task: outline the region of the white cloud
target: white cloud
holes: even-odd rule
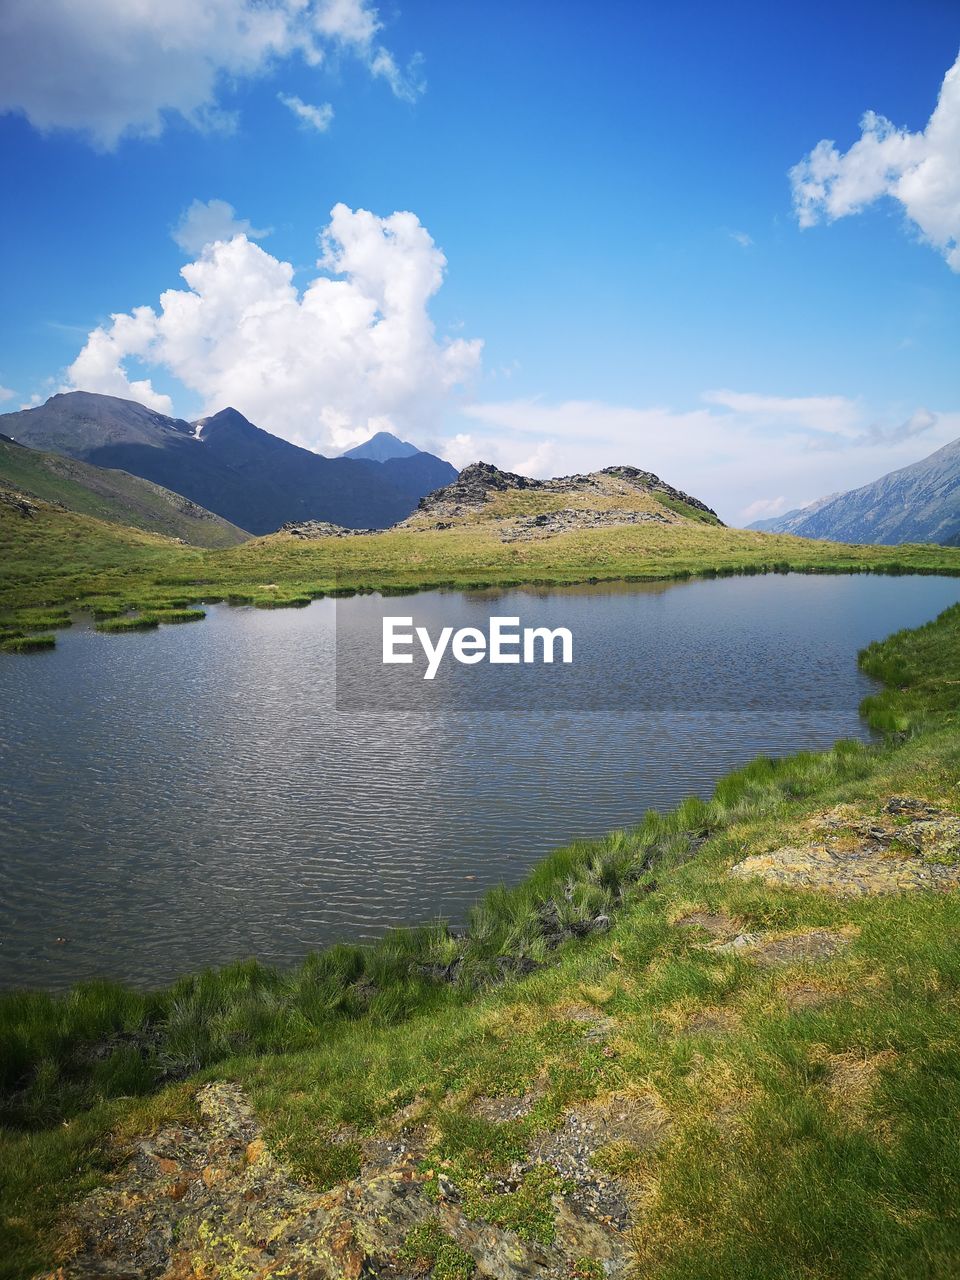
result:
[[[768,425],[847,436],[857,436],[862,418],[862,410],[856,402],[841,396],[788,397],[740,393],[729,390],[712,390],[704,393],[702,399],[707,403],[733,410],[749,418],[761,419]]]
[[[296,95],[287,95],[281,92],[277,95],[279,101],[289,109],[298,119],[302,124],[319,132],[326,132],[332,121],[334,114],[334,110],[331,104],[327,103],[316,105],[305,102]]]
[[[0,385],[0,402],[5,402],[16,397],[15,391],[4,386]]]
[[[737,243],[742,248],[746,249],[753,246],[754,242],[751,236],[745,232],[731,231],[729,234],[731,239]]]
[[[369,0],[164,0],[159,4],[121,0],[5,0],[0,7],[0,112],[20,111],[39,130],[63,128],[84,132],[99,148],[112,149],[123,136],[158,136],[163,130],[167,113],[178,114],[198,128],[230,127],[233,118],[221,107],[220,91],[225,82],[265,76],[294,56],[315,68],[333,51],[358,58],[374,77],[385,79],[396,96],[410,101],[423,90],[417,57],[405,73],[378,39],[383,24]]]
[[[414,214],[400,211],[386,218],[337,204],[321,237],[320,271],[301,293],[293,283],[293,266],[275,258],[243,235],[214,242],[180,272],[188,288],[166,290],[156,309],[144,305],[94,330],[68,372],[70,387],[129,397],[171,413],[170,398],[156,391],[148,378],[130,381],[130,361],[171,374],[202,399],[205,413],[231,404],[261,426],[307,447],[339,449],[382,429],[405,433],[434,429],[455,388],[468,380],[480,363],[480,341],[438,341],[427,307],[442,282],[447,260]]]
[[[260,239],[269,234],[268,229],[255,229],[247,219],[237,219],[234,208],[226,201],[215,199],[205,202],[195,199],[183,213],[171,235],[174,240],[184,252],[190,255],[198,254],[208,245],[219,240],[229,240],[239,234],[245,235],[250,239]]]
[[[684,411],[662,406],[639,408],[587,400],[550,403],[536,399],[470,404],[462,411],[470,428],[447,453],[457,465],[483,458],[507,469],[542,475],[581,472],[619,463],[653,470],[669,483],[709,503],[729,523],[744,524],[765,515],[806,504],[811,496],[855,487],[912,462],[960,435],[960,414],[919,410],[907,421],[923,432],[880,424],[860,402],[839,397],[776,397],[728,391],[706,393],[707,406]],[[777,499],[756,497],[773,493]],[[781,415],[772,419],[771,407]]]
[[[861,137],[843,154],[832,140],[823,140],[790,171],[795,208],[801,228],[815,225],[822,217],[829,221],[857,213],[885,195],[900,202],[908,219],[918,228],[923,238],[942,253],[952,270],[960,272],[960,56],[944,77],[936,107],[924,130],[916,132],[897,127],[883,116],[869,110],[861,120]]]
[[[748,524],[760,519],[772,518],[781,514],[787,510],[786,500],[782,495],[774,498],[761,498],[747,505],[742,512],[743,523]]]

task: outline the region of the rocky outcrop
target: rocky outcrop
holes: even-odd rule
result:
[[[629,493],[658,496],[680,503],[715,519],[717,515],[701,501],[667,484],[653,473],[629,466],[612,466],[596,472],[540,480],[504,471],[489,463],[478,462],[464,468],[455,482],[422,498],[414,515],[407,523],[422,522],[424,516],[444,520],[453,519],[481,511],[493,496],[510,491],[530,491],[543,494],[577,493],[595,497],[620,497]]]
[[[279,528],[279,533],[305,540],[314,540],[333,537],[337,538],[370,534],[378,531],[369,529],[353,529],[325,521],[311,520],[309,521],[287,522]]]
[[[64,1228],[68,1257],[46,1280],[86,1280],[90,1276],[137,1277],[143,1280],[265,1280],[269,1277],[298,1277],[304,1280],[354,1280],[376,1276],[410,1280],[428,1273],[499,1280],[569,1280],[586,1258],[612,1277],[626,1275],[630,1264],[631,1192],[626,1183],[594,1166],[595,1155],[615,1142],[637,1151],[659,1145],[670,1133],[670,1119],[656,1101],[644,1094],[616,1093],[568,1109],[557,1129],[539,1134],[525,1159],[486,1178],[493,1197],[509,1197],[532,1178],[540,1189],[553,1225],[533,1237],[485,1218],[472,1207],[466,1190],[427,1159],[431,1133],[412,1106],[397,1114],[383,1136],[365,1139],[348,1130],[330,1137],[359,1151],[359,1174],[328,1191],[315,1191],[293,1179],[274,1157],[243,1091],[233,1083],[215,1082],[198,1090],[199,1122],[165,1129],[137,1140],[123,1169],[108,1184],[77,1204]]]
[[[531,541],[552,536],[561,533],[587,529],[600,529],[645,524],[673,524],[681,522],[681,517],[671,512],[638,512],[619,510],[589,510],[565,509],[559,511],[521,517],[503,522],[500,538],[505,542]]]
[[[846,896],[867,896],[923,890],[951,891],[960,887],[960,817],[910,797],[891,797],[878,815],[865,815],[848,806],[841,806],[816,816],[805,825],[814,839],[788,845],[743,859],[732,868],[731,875],[740,878],[759,878],[770,884],[825,891]]]

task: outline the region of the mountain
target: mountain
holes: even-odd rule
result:
[[[747,526],[749,530],[768,532],[795,533],[797,525],[807,519],[826,504],[831,502],[841,495],[834,493],[811,503],[804,507],[793,509],[779,516],[771,517],[754,522]]]
[[[390,432],[380,431],[364,442],[344,452],[343,457],[368,459],[372,461],[383,462],[394,458],[409,457],[422,452],[413,445],[401,440]]]
[[[43,406],[0,416],[0,430],[23,445],[64,455],[101,467],[123,470],[176,492],[254,534],[270,533],[291,520],[326,520],[349,527],[384,528],[408,516],[422,496],[457,473],[440,459],[424,453],[377,462],[362,458],[327,458],[292,444],[260,429],[231,407],[193,423],[160,414],[132,401],[85,392],[68,392],[51,397]]]
[[[797,512],[790,512],[772,522],[765,521],[749,526],[776,532],[788,532],[804,537],[850,542],[892,545],[908,542],[960,546],[960,442],[959,438],[918,462],[884,476],[868,485],[823,499]]]
[[[70,511],[176,538],[192,545],[213,548],[237,545],[249,537],[248,533],[177,493],[123,471],[100,468],[59,454],[36,451],[0,434],[0,485],[24,495],[56,504]]]

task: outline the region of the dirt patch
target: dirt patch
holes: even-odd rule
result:
[[[728,943],[715,944],[708,949],[719,954],[740,953],[762,967],[770,967],[802,963],[818,963],[830,960],[848,947],[856,935],[856,930],[848,926],[839,930],[820,928],[787,934],[741,934]]]
[[[527,1117],[546,1092],[546,1080],[534,1082],[522,1095],[505,1095],[499,1096],[481,1095],[473,1099],[468,1105],[467,1109],[469,1113],[489,1123],[506,1123]]]
[[[617,1025],[616,1020],[605,1014],[594,1006],[585,1004],[567,1004],[558,1007],[556,1012],[559,1019],[577,1024],[586,1040],[592,1042],[602,1042],[615,1032]]]
[[[826,1052],[814,1053],[812,1059],[826,1068],[824,1086],[830,1105],[850,1118],[860,1120],[864,1118],[874,1093],[880,1072],[889,1067],[897,1060],[897,1054],[892,1050],[884,1050],[873,1055],[854,1050],[831,1054]]]
[[[737,934],[739,925],[730,917],[721,913],[714,913],[707,911],[697,911],[688,914],[678,919],[674,922],[678,927],[702,930],[712,936],[719,938],[728,938]]]
[[[790,1010],[795,1011],[819,1008],[834,1002],[841,998],[841,992],[809,982],[798,982],[785,985],[779,993]]]
[[[740,1019],[733,1011],[716,1008],[706,1008],[691,1012],[682,1024],[681,1034],[687,1036],[722,1036],[734,1033],[740,1027]]]
[[[627,1183],[619,1177],[605,1174],[595,1160],[603,1149],[618,1146],[641,1152],[657,1147],[668,1137],[671,1129],[669,1116],[653,1096],[617,1093],[570,1109],[565,1113],[561,1127],[542,1136],[531,1150],[531,1162],[548,1164],[573,1185],[573,1189],[567,1198],[573,1210],[599,1221],[611,1223],[620,1233],[628,1230],[632,1222],[630,1190]]]

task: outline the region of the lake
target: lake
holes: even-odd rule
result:
[[[691,792],[706,796],[718,777],[755,756],[826,747],[839,737],[869,737],[856,708],[873,686],[855,667],[858,648],[899,628],[919,625],[960,599],[960,580],[929,577],[771,575],[652,585],[356,597],[278,611],[210,605],[205,622],[140,634],[102,635],[85,622],[59,634],[54,652],[0,659],[0,986],[60,989],[81,978],[108,977],[146,986],[248,955],[285,966],[336,940],[373,939],[391,926],[443,916],[455,924],[488,886],[516,881],[553,846],[635,823],[648,807],[667,808]],[[524,625],[570,628],[575,661],[551,666],[444,665],[430,683],[417,665],[383,668],[378,659],[383,614],[408,616],[429,626],[485,626],[491,614],[520,617]]]

